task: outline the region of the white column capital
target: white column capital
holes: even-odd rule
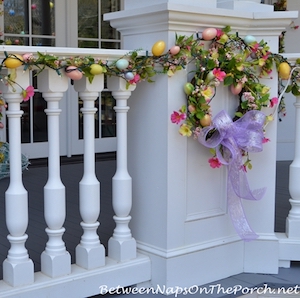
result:
[[[37,82],[38,88],[40,92],[54,92],[54,93],[67,91],[68,87],[68,79],[67,77],[62,75],[58,75],[54,70],[46,68],[37,77]]]
[[[20,93],[22,92],[22,88],[25,89],[29,86],[30,82],[30,79],[27,71],[25,73],[21,67],[18,68],[13,70],[9,69],[3,69],[1,70],[1,74],[4,79],[3,81],[1,78],[0,86],[3,94],[8,93]],[[18,84],[7,84],[5,78],[6,76],[10,75],[14,70],[15,72],[16,79]]]
[[[127,81],[123,78],[115,76],[113,76],[107,78],[107,86],[110,91],[115,92],[131,92],[135,90],[136,86],[137,85],[131,85],[127,86]]]
[[[104,86],[104,75],[102,74],[98,74],[100,75],[95,75],[91,83],[88,79],[89,78],[83,77],[82,79],[75,81],[74,82],[74,88],[76,92],[100,92],[103,90]]]

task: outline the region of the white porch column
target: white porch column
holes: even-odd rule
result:
[[[113,109],[116,111],[117,131],[117,169],[112,181],[113,191],[113,196],[112,201],[115,214],[114,218],[116,225],[113,235],[109,240],[108,247],[108,255],[109,257],[118,261],[123,261],[135,258],[136,256],[136,240],[131,236],[131,231],[128,225],[131,219],[130,213],[132,205],[132,180],[128,172],[127,165],[127,113],[129,109],[127,105],[127,101],[135,87],[136,86],[131,86],[126,90],[126,82],[124,79],[116,77],[112,77],[108,79],[108,87],[116,101],[116,105]]]
[[[58,76],[56,72],[50,69],[46,69],[38,75],[38,88],[47,103],[47,108],[44,112],[47,114],[48,126],[48,144],[49,148],[48,165],[48,180],[44,188],[44,214],[47,225],[46,231],[49,238],[44,251],[41,256],[41,271],[45,274],[53,278],[69,274],[71,271],[71,256],[67,251],[62,237],[65,231],[63,226],[66,215],[66,202],[65,187],[62,182],[60,176],[60,163],[59,118],[61,111],[59,108],[59,103],[68,87],[68,78],[64,76]]]
[[[104,79],[103,75],[96,75],[91,84],[86,77],[74,82],[74,86],[83,102],[83,107],[80,111],[83,113],[84,127],[84,171],[83,176],[79,184],[79,202],[80,212],[82,219],[81,225],[83,229],[83,234],[80,243],[76,248],[76,264],[86,269],[94,269],[105,265],[105,248],[100,242],[97,232],[99,225],[98,219],[100,212],[100,184],[95,175],[95,113],[97,110],[95,107],[95,100],[99,97],[99,93],[103,90],[104,84]]]
[[[220,8],[239,10],[250,12],[272,12],[274,9],[273,5],[271,5],[261,4],[261,0],[217,0],[217,7]]]
[[[132,192],[133,201],[130,226],[137,243],[139,251],[150,256],[152,267],[152,285],[179,286],[188,286],[207,283],[242,272],[276,273],[278,269],[278,240],[274,231],[276,137],[276,120],[268,126],[267,136],[273,141],[264,145],[264,151],[250,156],[254,169],[247,174],[252,189],[267,187],[266,194],[262,200],[254,203],[249,201],[243,203],[248,220],[252,228],[260,237],[255,241],[244,243],[236,234],[226,208],[227,202],[226,189],[227,177],[225,167],[219,171],[211,169],[207,161],[211,156],[208,151],[191,138],[183,138],[178,132],[178,127],[171,123],[169,116],[187,102],[183,89],[184,84],[191,79],[190,74],[191,65],[186,71],[179,71],[171,78],[161,75],[154,77],[154,83],[140,82],[131,98],[130,109],[128,113],[128,169],[133,181]],[[254,35],[259,43],[262,39],[267,41],[271,51],[276,53],[278,49],[278,36],[298,13],[287,12],[277,13],[269,12],[266,18],[262,6],[258,3],[250,2],[254,6],[259,5],[259,12],[244,8],[242,12],[235,9],[205,9],[203,3],[166,1],[158,5],[149,5],[150,1],[124,0],[125,4],[131,2],[130,9],[105,15],[105,19],[122,34],[124,49],[142,48],[150,51],[154,43],[160,40],[166,41],[166,50],[174,46],[176,35],[192,36],[208,27],[223,28],[228,25],[232,27],[232,33],[238,32],[239,36]],[[228,111],[235,99],[228,88],[219,86],[212,103],[214,114],[222,110]],[[272,80],[268,79],[262,81],[273,90],[271,96],[277,96],[276,71]],[[217,266],[218,270],[210,270]]]
[[[291,197],[290,201],[291,209],[286,220],[286,233],[289,239],[296,239],[300,240],[300,185],[299,181],[300,175],[300,97],[298,96],[294,105],[296,110],[295,125],[295,156],[293,161],[290,166],[289,171],[289,190]]]
[[[9,233],[7,237],[11,245],[7,257],[3,263],[3,280],[14,287],[34,283],[34,268],[32,260],[29,257],[25,244],[28,237],[25,233],[28,225],[28,194],[22,183],[21,139],[20,120],[23,113],[20,109],[20,104],[23,100],[21,93],[21,89],[18,85],[14,84],[15,91],[12,87],[1,82],[1,88],[4,97],[9,106],[6,112],[8,118],[9,128],[10,158],[9,157],[10,167],[10,183],[5,195],[5,202],[6,222]],[[24,74],[22,68],[16,70],[18,84],[25,89],[29,86],[29,77],[28,73]]]

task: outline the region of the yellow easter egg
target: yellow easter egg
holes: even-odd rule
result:
[[[15,55],[9,55],[6,59],[4,63],[6,67],[11,69],[16,68],[22,65],[24,61],[22,56],[17,54],[13,54]]]
[[[281,62],[279,66],[278,71],[279,78],[284,79],[282,80],[286,80],[288,79],[290,75],[291,69],[290,65],[286,62]]]
[[[202,119],[200,119],[200,123],[202,127],[205,127],[211,125],[211,116],[207,114],[206,113]]]
[[[153,45],[152,50],[152,54],[155,56],[160,56],[164,53],[166,46],[165,42],[160,40],[161,41],[158,41]]]

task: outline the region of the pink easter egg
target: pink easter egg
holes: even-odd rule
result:
[[[24,61],[26,62],[30,60],[32,57],[33,59],[33,54],[31,53],[26,53],[22,55]]]
[[[4,128],[4,125],[1,121],[0,124],[0,129]]]
[[[230,86],[230,91],[231,89],[232,94],[237,95],[242,91],[243,85],[242,83],[238,83],[235,87],[233,84]]]
[[[202,39],[207,40],[207,41],[210,40],[214,39],[217,35],[217,29],[213,28],[206,28],[202,33]]]
[[[81,79],[83,75],[81,71],[79,71],[77,67],[73,66],[68,66],[65,70],[65,72],[66,76],[73,80],[79,80]]]
[[[180,51],[180,47],[178,46],[174,46],[172,47],[171,47],[169,51],[171,55],[175,55],[179,53]]]

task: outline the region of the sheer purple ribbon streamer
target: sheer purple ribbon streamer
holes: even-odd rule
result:
[[[260,200],[265,193],[266,188],[258,189],[251,192],[246,174],[243,168],[242,151],[254,152],[258,152],[262,151],[263,137],[263,127],[265,120],[265,114],[256,110],[249,111],[237,121],[233,122],[229,115],[223,110],[216,115],[213,120],[211,125],[202,129],[198,137],[198,141],[205,146],[211,148],[216,148],[216,153],[217,157],[221,163],[228,166],[227,192],[228,204],[228,210],[233,224],[239,236],[245,241],[250,241],[259,237],[251,228],[246,218],[241,199],[254,200]]]

